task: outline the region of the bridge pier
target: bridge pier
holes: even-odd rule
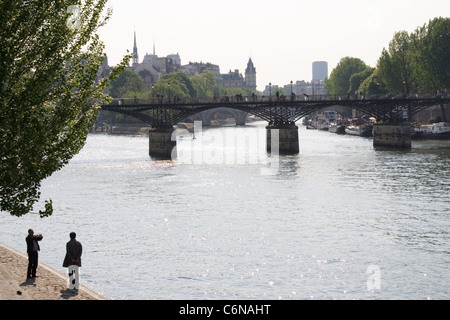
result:
[[[153,128],[149,130],[149,153],[150,157],[164,160],[168,160],[172,159],[172,151],[176,145],[176,141],[172,141],[172,133],[174,132],[174,128],[170,127],[164,128]]]
[[[411,149],[411,128],[409,122],[404,122],[399,124],[377,124],[373,126],[373,143],[374,147],[389,147],[403,149]]]
[[[269,124],[266,128],[267,140],[267,152],[270,153],[272,152],[272,146],[276,146],[277,141],[273,141],[275,145],[272,145],[272,137],[276,139],[276,133],[278,133],[278,151],[280,155],[293,155],[299,153],[299,142],[298,127],[294,124],[280,124],[282,125],[274,124]]]

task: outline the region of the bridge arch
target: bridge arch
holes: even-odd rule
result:
[[[279,124],[294,123],[310,113],[333,106],[346,106],[363,112],[376,118],[379,123],[395,122],[402,118],[405,110],[410,116],[424,109],[434,105],[442,105],[450,102],[450,98],[437,97],[431,98],[393,99],[391,98],[354,100],[329,99],[324,97],[319,99],[271,100],[267,101],[245,100],[241,102],[225,101],[218,102],[214,100],[204,101],[192,101],[188,103],[164,103],[152,100],[148,101],[119,99],[108,105],[102,106],[102,110],[113,111],[129,115],[145,122],[155,128],[170,127],[194,115],[201,114],[204,124],[209,123],[214,114],[221,110],[225,111],[233,115],[237,124],[245,124],[245,119],[249,113],[267,121],[270,124]]]
[[[220,108],[215,108],[204,111],[194,116],[197,120],[201,120],[204,125],[209,125],[214,118],[215,115],[219,113],[224,113],[228,114],[233,118],[235,119],[236,125],[245,125],[246,121],[246,119],[249,113],[241,110],[227,107],[218,107]]]
[[[338,105],[356,109],[376,118],[377,122],[377,131],[374,125],[374,145],[392,145],[392,143],[402,148],[411,147],[409,119],[419,111],[434,105],[442,105],[450,103],[450,98],[440,96],[434,97],[417,97],[395,99],[391,97],[386,97],[357,100],[344,100],[326,97],[284,99],[254,100],[234,101],[219,101],[211,99],[203,101],[196,99],[186,103],[173,102],[169,103],[157,100],[143,101],[136,100],[126,101],[122,99],[116,100],[111,104],[102,106],[102,110],[113,111],[129,115],[145,122],[153,128],[149,131],[150,143],[150,155],[166,157],[170,158],[173,145],[171,134],[174,130],[173,126],[191,116],[205,112],[205,123],[208,123],[217,110],[226,110],[238,118],[238,112],[245,114],[252,114],[268,122],[267,131],[267,150],[271,153],[272,131],[274,131],[273,141],[279,141],[279,152],[285,154],[293,154],[298,153],[298,127],[294,124],[306,115],[319,110]]]

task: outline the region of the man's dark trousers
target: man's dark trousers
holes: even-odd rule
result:
[[[28,260],[29,260],[27,272],[27,277],[35,277],[36,275],[36,271],[38,264],[38,251],[32,251],[28,253]]]

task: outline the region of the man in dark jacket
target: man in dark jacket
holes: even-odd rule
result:
[[[40,247],[38,243],[43,238],[40,234],[35,236],[33,231],[34,230],[30,229],[28,231],[28,235],[25,240],[26,240],[27,248],[28,260],[27,277],[28,279],[35,278],[36,276],[36,272],[38,264],[38,251],[40,251]]]
[[[76,233],[71,231],[70,236],[70,241],[66,245],[66,254],[63,263],[63,267],[68,267],[69,281],[68,285],[69,289],[79,289],[79,267],[81,267],[82,246],[80,242],[76,240]]]

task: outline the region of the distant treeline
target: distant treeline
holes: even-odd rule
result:
[[[204,70],[200,75],[189,76],[182,72],[169,73],[164,75],[155,83],[149,88],[146,87],[143,79],[135,72],[129,69],[125,69],[123,73],[113,82],[109,88],[109,94],[114,98],[162,99],[176,99],[181,102],[188,101],[193,98],[210,97],[220,97],[226,95],[232,97],[238,95],[251,96],[251,90],[246,88],[229,88],[225,89],[217,86],[215,76],[212,71]]]
[[[325,84],[329,94],[336,95],[353,95],[357,92],[364,95],[369,95],[391,93],[407,95],[426,92],[430,93],[445,92],[450,88],[450,18],[439,17],[429,21],[429,23],[417,28],[414,32],[410,33],[403,31],[396,32],[388,47],[383,49],[380,57],[375,68],[368,66],[360,58],[347,57],[343,58],[331,73]]]

